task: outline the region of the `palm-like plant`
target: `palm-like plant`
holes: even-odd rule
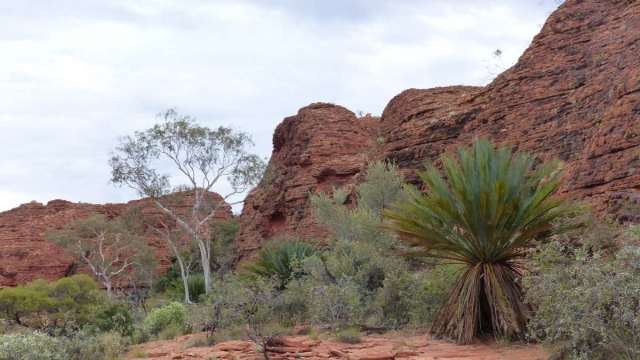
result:
[[[319,243],[303,242],[298,239],[292,239],[263,244],[261,249],[257,251],[258,258],[242,267],[245,272],[245,277],[251,278],[258,276],[268,278],[275,278],[278,284],[278,289],[283,290],[289,281],[295,274],[294,261],[303,259],[312,256],[318,251]]]
[[[560,217],[564,208],[562,198],[553,195],[560,185],[559,163],[554,161],[534,167],[535,156],[524,154],[512,154],[511,147],[496,148],[487,140],[478,140],[469,148],[459,147],[457,160],[452,153],[445,153],[441,158],[447,181],[442,177],[439,170],[429,162],[425,164],[427,170],[418,173],[426,185],[426,194],[415,188],[409,189],[409,199],[383,211],[383,227],[396,231],[402,239],[417,250],[412,256],[423,256],[463,264],[458,280],[446,298],[432,325],[431,332],[437,337],[447,337],[464,344],[472,342],[473,338],[487,332],[493,333],[496,338],[523,338],[526,332],[527,316],[532,309],[523,300],[522,288],[515,280],[521,276],[524,251],[534,239],[548,236],[552,230],[552,222]]]

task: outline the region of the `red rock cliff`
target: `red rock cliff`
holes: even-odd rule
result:
[[[7,286],[13,286],[30,283],[37,279],[44,279],[49,282],[57,280],[69,274],[72,270],[87,273],[85,268],[73,269],[74,259],[65,253],[64,249],[54,244],[45,242],[46,233],[51,228],[59,229],[77,219],[86,217],[94,213],[103,213],[110,217],[116,217],[122,215],[130,207],[141,206],[145,214],[156,217],[161,212],[147,199],[132,201],[126,204],[112,204],[98,205],[79,203],[74,203],[62,200],[52,200],[45,205],[35,202],[28,203],[8,211],[0,212],[0,288]],[[147,241],[149,245],[154,246],[157,250],[157,258],[160,262],[160,272],[170,266],[169,257],[173,256],[165,244],[165,240],[156,236],[148,236]],[[177,206],[173,207],[176,211],[180,211],[181,207],[187,208],[192,194],[187,194],[180,197]],[[216,219],[227,219],[232,216],[230,207],[223,207],[216,215]],[[218,202],[223,199],[215,193]]]
[[[458,144],[471,142],[474,137],[488,137],[498,144],[510,144],[520,150],[538,153],[541,159],[556,157],[564,160],[567,171],[562,191],[592,201],[605,211],[615,212],[628,202],[640,205],[640,29],[640,0],[568,0],[553,13],[517,63],[485,87],[452,86],[443,88],[406,90],[391,100],[380,118],[371,117],[359,118],[343,107],[325,104],[313,104],[300,110],[296,116],[286,118],[276,129],[273,139],[274,148],[266,181],[248,195],[241,217],[242,224],[237,243],[238,250],[247,254],[259,246],[261,240],[284,235],[311,238],[326,235],[324,230],[315,225],[307,194],[328,190],[333,186],[354,186],[368,159],[392,159],[406,172],[406,181],[418,181],[412,170],[421,168],[423,160],[434,159],[445,150],[455,148]],[[640,222],[640,214],[630,216]]]

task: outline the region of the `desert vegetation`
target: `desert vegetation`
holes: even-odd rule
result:
[[[418,171],[422,188],[407,183],[393,162],[369,162],[362,182],[350,191],[338,187],[327,193],[309,194],[316,221],[332,235],[321,239],[266,239],[254,257],[237,267],[231,247],[239,227],[237,219],[213,219],[225,203],[207,193],[220,178],[230,176],[236,191],[259,182],[264,165],[244,150],[250,138],[225,128],[212,131],[170,111],[163,115],[163,124],[125,139],[112,157],[113,183],[129,185],[150,198],[163,216],[153,222],[134,209],[122,220],[111,220],[100,214],[76,221],[63,229],[51,229],[47,239],[63,246],[90,269],[91,276],[76,275],[48,284],[41,280],[28,285],[0,290],[0,313],[3,321],[0,339],[0,359],[119,359],[131,345],[198,332],[206,333],[187,346],[207,346],[231,339],[246,339],[255,342],[255,351],[269,360],[271,343],[300,329],[317,334],[317,329],[327,329],[336,342],[358,343],[367,331],[414,330],[466,344],[477,338],[539,342],[554,345],[566,359],[637,358],[640,354],[640,312],[639,227],[591,216],[585,205],[570,204],[556,193],[562,174],[561,163],[553,161],[538,164],[534,155],[517,153],[483,139],[441,157],[442,170],[427,161],[424,171]],[[144,231],[162,235],[173,252],[173,266],[160,277],[153,276],[155,264],[142,238]],[[150,162],[163,154],[170,157],[190,182],[185,186],[169,186],[169,175],[158,175]],[[184,191],[194,192],[189,217],[173,208],[172,195]],[[220,162],[219,153],[207,149],[214,145],[231,152],[230,162]],[[203,187],[195,178],[198,174],[211,181]],[[134,284],[126,291],[122,284]]]

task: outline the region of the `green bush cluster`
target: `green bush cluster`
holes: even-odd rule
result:
[[[0,336],[0,359],[5,360],[67,360],[68,356],[64,349],[61,345],[59,340],[41,332],[27,332],[25,333],[19,333]]]
[[[170,302],[168,305],[151,310],[145,319],[143,327],[145,331],[153,335],[159,335],[162,331],[166,331],[171,328],[178,331],[182,335],[186,330],[186,308],[184,304],[177,302]]]
[[[125,349],[126,341],[116,332],[108,332],[100,334],[90,334],[83,332],[79,332],[63,337],[54,337],[38,331],[34,331],[0,336],[0,359],[5,360],[84,360],[88,359],[97,360],[106,360],[119,358]]]
[[[621,236],[620,247],[614,252],[610,253],[593,247],[576,245],[568,241],[557,240],[536,249],[530,257],[533,266],[531,275],[523,279],[528,302],[536,306],[537,311],[530,323],[530,337],[539,338],[550,344],[565,344],[564,353],[572,359],[620,359],[637,360],[640,355],[640,248],[636,245],[640,237],[640,226],[631,224]]]
[[[404,198],[403,182],[395,165],[372,162],[365,174],[367,180],[356,188],[355,197],[344,190],[336,190],[331,194],[322,194],[311,198],[319,222],[330,230],[334,236],[327,238],[321,252],[317,243],[305,243],[296,239],[280,241],[264,245],[257,259],[243,267],[244,275],[241,280],[232,275],[214,285],[215,292],[198,308],[194,317],[202,323],[202,328],[210,330],[232,323],[260,324],[259,329],[272,329],[265,333],[272,333],[277,326],[292,326],[298,324],[326,324],[343,329],[358,324],[379,325],[390,328],[399,328],[410,324],[420,326],[429,322],[455,276],[442,276],[444,267],[436,267],[428,271],[413,270],[415,262],[395,255],[401,251],[407,251],[391,232],[378,227],[381,220],[380,212],[393,202]],[[240,310],[253,307],[270,310],[268,319],[252,320],[247,313]],[[354,200],[358,205],[351,207],[342,206],[345,202]],[[244,290],[241,283],[242,279],[249,282]],[[267,290],[270,283],[276,288]]]
[[[85,330],[91,333],[106,332],[114,331],[123,336],[132,336],[134,329],[134,320],[130,311],[124,306],[120,304],[110,304],[105,308],[98,310],[95,314],[91,323],[85,326]]]
[[[93,320],[93,315],[100,305],[106,301],[106,297],[98,288],[96,282],[86,275],[75,275],[71,277],[61,279],[48,285],[44,280],[39,280],[32,284],[10,288],[0,289],[0,314],[7,322],[38,329],[45,329],[50,333],[76,330]]]

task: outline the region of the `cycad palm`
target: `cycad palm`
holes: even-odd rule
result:
[[[245,277],[251,278],[258,276],[267,278],[271,278],[275,277],[278,283],[279,290],[283,290],[291,278],[294,273],[294,261],[313,256],[318,250],[320,243],[316,243],[304,242],[298,239],[277,241],[270,244],[266,243],[257,252],[258,258],[242,267],[245,272]]]
[[[407,242],[418,250],[414,255],[447,260],[464,265],[459,278],[440,309],[431,329],[435,336],[452,338],[459,343],[468,343],[484,332],[492,332],[496,338],[521,338],[525,335],[527,315],[531,309],[523,302],[521,288],[515,280],[521,276],[523,251],[535,239],[549,234],[554,220],[563,212],[562,199],[553,195],[559,186],[558,162],[550,162],[534,168],[534,156],[523,154],[513,155],[510,148],[496,148],[487,140],[479,140],[470,148],[458,148],[458,159],[448,152],[441,157],[447,180],[443,179],[438,169],[430,163],[426,163],[426,171],[418,173],[428,189],[425,194],[416,188],[410,189],[409,200],[395,204],[396,208],[383,211],[384,227],[394,230]]]

